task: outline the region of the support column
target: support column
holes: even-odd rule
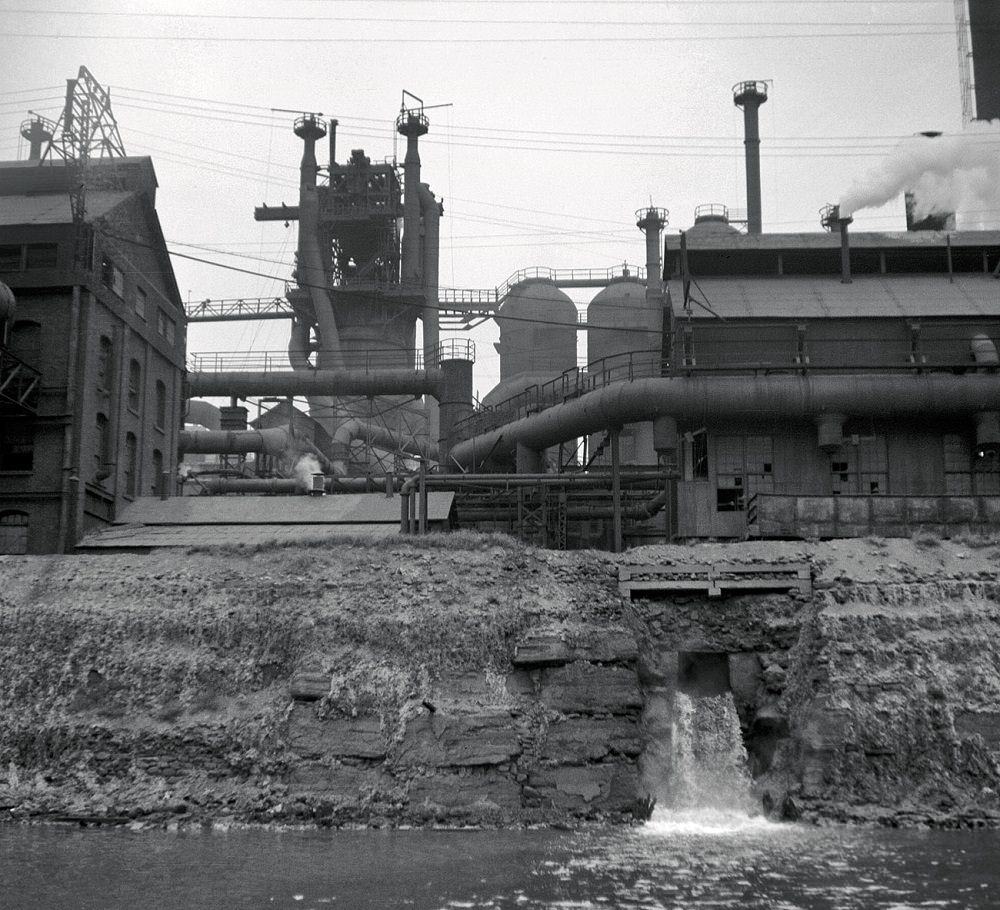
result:
[[[610,433],[610,438],[612,469],[612,499],[613,521],[613,537],[612,546],[613,552],[618,553],[622,552],[623,546],[623,537],[621,495],[620,437],[620,428],[614,428]]]

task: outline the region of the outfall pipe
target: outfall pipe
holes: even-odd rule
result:
[[[449,456],[461,465],[475,466],[490,453],[509,459],[518,442],[537,450],[621,424],[667,416],[685,420],[738,419],[752,413],[756,419],[813,419],[827,412],[859,417],[889,417],[919,414],[969,415],[997,409],[1000,398],[1000,376],[988,374],[932,374],[910,375],[858,374],[854,375],[659,377],[615,384],[453,445]]]
[[[192,372],[188,374],[189,397],[237,397],[264,396],[327,395],[332,396],[355,395],[371,396],[384,395],[438,395],[442,381],[441,370],[424,370],[418,371],[385,369],[365,371],[337,370],[312,370],[308,372]]]
[[[186,430],[180,432],[178,442],[179,451],[183,453],[222,454],[245,454],[259,452],[271,455],[280,455],[290,447],[290,439],[287,431],[283,428],[269,428],[260,430],[244,430],[240,431]]]

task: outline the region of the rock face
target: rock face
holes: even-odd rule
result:
[[[648,547],[620,555],[530,551],[503,538],[462,536],[363,546],[93,557],[0,558],[0,814],[18,819],[73,815],[163,824],[170,820],[392,825],[565,823],[580,819],[632,820],[655,794],[672,759],[674,696],[731,690],[759,797],[776,816],[928,824],[1000,824],[1000,547],[877,541]],[[811,562],[814,593],[704,596],[688,593],[623,603],[617,589],[617,563],[762,561]]]

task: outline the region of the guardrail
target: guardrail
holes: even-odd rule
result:
[[[192,353],[188,355],[188,371],[213,373],[220,372],[290,372],[293,368],[289,360],[287,351],[262,351],[258,352],[218,352]],[[355,352],[351,351],[340,352],[344,369],[365,372],[385,368],[418,370],[424,368],[424,354],[422,350],[389,348]],[[463,355],[452,359],[470,359]],[[458,346],[466,343],[461,340],[457,340]],[[474,360],[474,344],[471,351]]]

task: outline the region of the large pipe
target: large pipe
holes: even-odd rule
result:
[[[216,477],[196,477],[192,481],[202,487],[207,494],[213,495],[236,494],[292,495],[310,492],[298,478],[234,478]],[[324,480],[324,490],[329,493],[348,493],[385,492],[386,484],[384,479],[371,477],[337,478],[327,476]],[[402,483],[401,478],[393,478],[393,490],[398,490]]]
[[[735,105],[743,109],[744,115],[747,211],[747,229],[749,234],[761,234],[762,228],[760,162],[759,109],[767,100],[767,83],[756,81],[745,81],[736,84],[733,88]]]
[[[303,155],[300,167],[300,196],[299,203],[297,280],[300,287],[308,292],[313,305],[320,345],[317,357],[317,369],[338,369],[343,367],[339,333],[331,299],[327,289],[328,281],[318,240],[319,222],[319,206],[316,182],[317,164],[315,153],[315,142],[327,134],[324,125],[313,116],[307,115],[296,121],[294,133],[303,140]],[[335,428],[334,416],[323,401],[310,402],[310,409],[314,418],[331,434]]]
[[[441,370],[423,370],[417,371],[384,369],[364,371],[338,370],[312,370],[308,372],[192,372],[188,374],[189,397],[235,397],[243,399],[253,396],[269,396],[324,395],[335,396],[358,395],[366,396],[389,395],[438,395],[442,379]]]
[[[420,242],[420,207],[419,190],[421,165],[418,147],[418,138],[428,132],[427,118],[417,111],[403,111],[397,121],[397,131],[407,139],[407,147],[404,163],[404,201],[401,274],[403,286],[412,289],[420,287],[421,275]]]
[[[291,325],[288,348],[289,361],[293,369],[300,373],[312,373],[315,369],[309,358],[310,324],[297,313]],[[311,414],[332,416],[336,414],[336,401],[332,396],[314,394],[307,397]]]
[[[424,366],[437,367],[439,340],[439,279],[440,219],[442,208],[426,184],[422,183],[418,187],[420,207],[424,226],[423,266],[423,285],[425,304],[421,314],[424,354]],[[439,414],[437,401],[427,401],[428,428],[430,438],[437,441],[439,433]]]
[[[740,419],[752,415],[755,420],[815,419],[828,412],[858,417],[890,417],[921,414],[969,415],[996,409],[1000,398],[1000,376],[985,374],[932,374],[910,375],[858,374],[854,375],[756,376],[684,376],[652,378],[614,384],[454,445],[449,456],[461,465],[477,465],[490,454],[509,459],[517,443],[540,449],[621,424],[667,416],[685,420]]]
[[[240,431],[184,430],[179,433],[178,450],[183,453],[224,454],[245,454],[259,452],[272,455],[280,455],[288,450],[291,443],[286,428],[269,428],[260,430],[244,430]]]
[[[406,439],[384,426],[354,418],[340,425],[333,436],[333,454],[332,465],[334,473],[342,476],[347,474],[351,443],[357,439],[364,439],[376,446],[391,451],[399,451],[425,459],[438,459],[438,446],[429,440]]]

